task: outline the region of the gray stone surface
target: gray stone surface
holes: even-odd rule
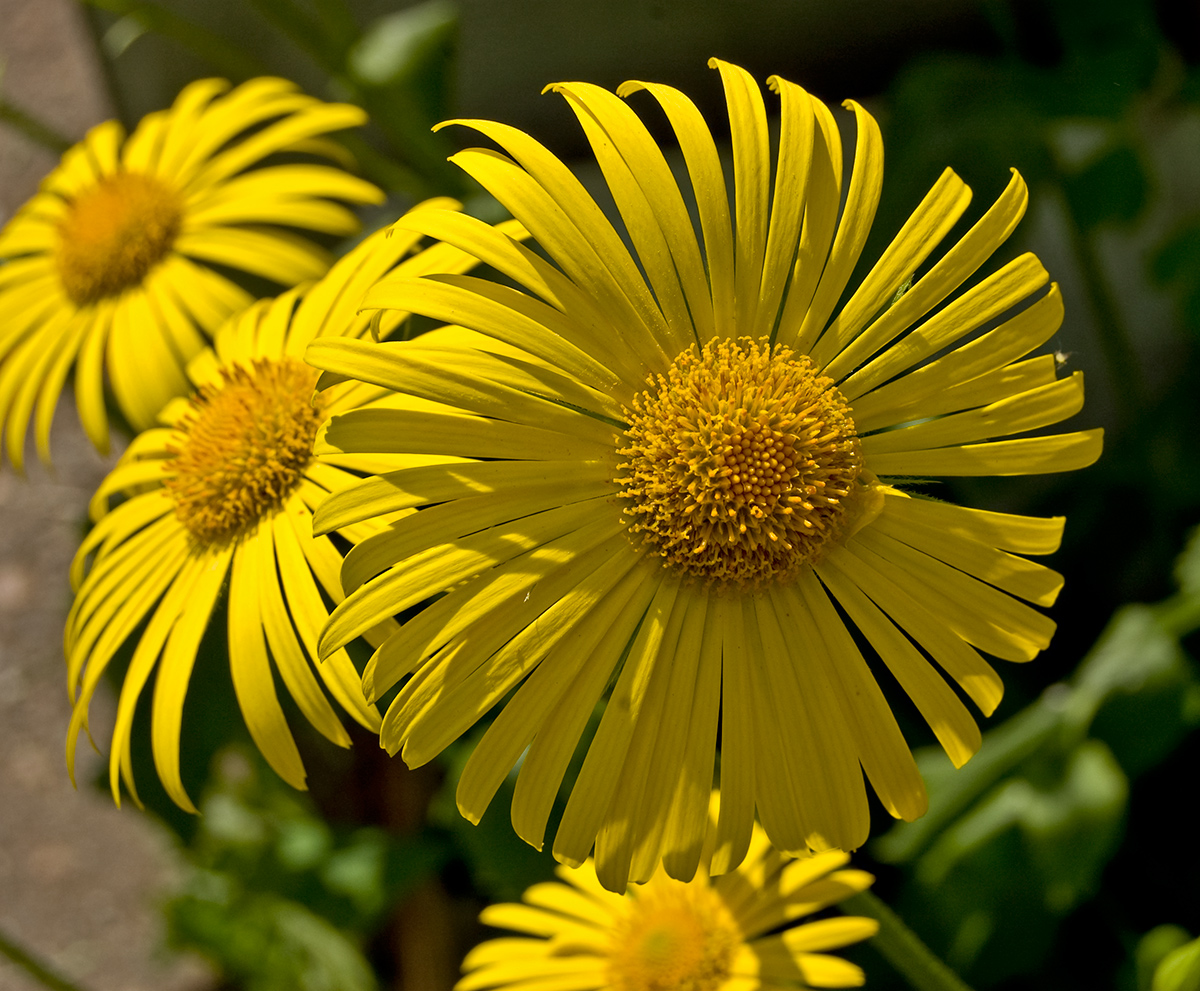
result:
[[[28,449],[29,478],[17,479],[8,465],[0,469],[0,763],[0,932],[87,991],[189,991],[210,986],[213,980],[199,961],[168,955],[162,948],[161,918],[156,907],[181,867],[165,832],[132,808],[121,811],[90,785],[103,761],[83,743],[79,791],[71,789],[62,751],[69,713],[62,655],[62,627],[70,600],[66,569],[80,537],[87,499],[108,468],[84,440],[68,399],[60,404],[52,440],[55,470],[45,471]],[[78,8],[69,0],[0,0],[0,57],[4,98],[68,137],[75,138],[109,113],[97,61]],[[0,123],[0,224],[31,194],[58,158]],[[33,991],[40,986],[0,955],[0,991]],[[97,739],[107,743],[113,708],[112,695],[101,693],[92,710]]]

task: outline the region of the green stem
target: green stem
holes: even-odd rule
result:
[[[916,991],[972,991],[943,961],[938,958],[895,912],[870,891],[864,891],[842,901],[839,906],[848,913],[863,915],[875,919],[881,927],[870,942],[907,982]]]
[[[23,111],[0,98],[0,121],[11,125],[33,141],[61,155],[73,143]]]
[[[1200,628],[1200,600],[1193,596],[1178,594],[1157,606],[1159,623],[1175,638],[1180,640]]]
[[[146,28],[174,41],[205,60],[221,74],[236,82],[255,76],[268,74],[267,68],[257,56],[238,48],[233,41],[175,13],[165,6],[141,0],[81,0],[89,6],[122,17],[134,17]]]
[[[57,975],[0,932],[0,953],[6,957],[41,985],[54,991],[82,991],[78,986]]]

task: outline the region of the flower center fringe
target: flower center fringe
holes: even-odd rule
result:
[[[241,532],[283,501],[294,490],[312,459],[313,444],[324,413],[310,403],[318,373],[297,359],[257,359],[249,369],[239,366],[222,369],[223,385],[203,387],[192,401],[192,410],[178,428],[185,436],[165,468],[172,475],[165,483],[180,522],[201,544],[212,545]]]
[[[667,375],[651,378],[648,389],[634,399],[626,446],[618,451],[630,459],[617,469],[631,531],[658,552],[669,566],[691,577],[752,587],[793,574],[800,565],[815,562],[841,531],[847,500],[863,467],[860,446],[848,406],[829,378],[817,375],[810,359],[787,348],[744,338],[713,341],[700,350],[694,346],[677,357]]]
[[[613,931],[608,964],[609,985],[616,991],[715,991],[728,979],[742,936],[733,918],[717,893],[706,884],[686,884],[661,878],[637,890],[635,904],[630,912]]]
[[[182,216],[182,205],[179,196],[153,177],[130,172],[117,172],[75,198],[59,225],[59,242],[55,258],[66,295],[79,307],[118,294],[140,283],[152,268],[169,252],[179,232]]]

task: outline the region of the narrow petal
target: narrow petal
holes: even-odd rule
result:
[[[627,754],[669,624],[680,582],[668,579],[659,585],[649,609],[635,638],[568,801],[554,844],[554,856],[561,862],[579,864],[586,858],[601,827],[619,783]],[[606,887],[616,891],[623,888],[629,872],[629,861],[611,861],[597,865],[597,871]]]
[[[1048,645],[1056,625],[1052,620],[1014,598],[918,550],[887,535],[882,528],[871,526],[855,536],[858,545],[876,555],[876,566],[900,584],[913,584],[922,589],[922,595],[950,627],[971,644],[996,656],[1018,662],[1030,660]]]
[[[877,208],[882,186],[883,150],[878,123],[855,101],[847,101],[845,106],[856,114],[857,141],[847,198],[829,256],[798,335],[798,341],[806,351],[824,329],[836,303],[842,294],[863,249]]]
[[[862,447],[864,456],[869,459],[884,453],[910,452],[970,443],[995,437],[1024,432],[1055,423],[1074,415],[1083,405],[1083,373],[1074,373],[1071,377],[1012,396],[978,409],[954,414],[863,438]]]
[[[728,106],[733,154],[735,209],[735,274],[736,324],[738,328],[756,327],[758,295],[761,283],[768,231],[769,183],[770,174],[768,129],[764,102],[759,88],[745,69],[714,58],[707,64],[720,72]]]
[[[822,581],[865,636],[919,710],[956,767],[961,767],[978,749],[981,743],[981,734],[974,720],[953,691],[912,644],[858,587],[854,585],[834,563],[825,562],[816,569]]]
[[[968,644],[946,626],[943,621],[880,569],[878,557],[852,539],[845,546],[830,554],[822,567],[836,567],[879,606],[897,625],[911,636],[963,689],[985,715],[991,715],[1003,695],[1003,683],[992,667]]]
[[[1061,325],[1063,310],[1061,296],[1056,285],[1052,285],[1049,293],[1000,326],[950,353],[856,399],[853,408],[855,423],[861,433],[934,414],[924,412],[923,403],[957,384],[967,382],[999,369],[1045,343]]]
[[[306,776],[300,756],[278,700],[264,635],[259,593],[262,585],[274,578],[261,574],[258,557],[243,546],[233,552],[228,601],[228,640],[232,680],[241,712],[255,744],[277,774],[296,789],[306,789]]]
[[[1090,466],[1098,459],[1102,451],[1103,429],[1094,429],[1080,432],[920,451],[877,455],[871,459],[870,469],[880,476],[958,476],[1038,474],[1071,471]]]
[[[676,89],[658,84],[629,80],[618,88],[617,94],[623,98],[643,88],[657,100],[670,121],[684,157],[692,184],[703,236],[714,318],[713,336],[733,336],[735,328],[734,252],[728,198],[722,166],[711,132],[692,101]]]
[[[751,841],[757,786],[755,775],[755,698],[752,683],[751,667],[755,659],[747,648],[741,606],[729,597],[717,595],[711,605],[721,646],[721,757],[719,773],[721,800],[710,872],[721,876],[742,862]]]
[[[183,708],[191,673],[202,637],[207,629],[211,613],[228,571],[232,551],[226,550],[208,554],[187,606],[180,615],[169,636],[159,663],[152,708],[151,741],[156,769],[167,793],[177,805],[189,811],[196,811],[184,788],[180,775],[179,746]]]
[[[563,700],[576,687],[595,702],[611,672],[612,664],[596,653],[597,647],[626,613],[631,599],[644,577],[633,569],[638,559],[621,548],[622,562],[615,555],[609,560],[623,570],[603,595],[597,598],[590,612],[575,623],[564,640],[552,646],[545,658],[502,709],[469,758],[458,783],[457,800],[459,811],[469,820],[477,823],[501,784],[534,738],[546,729],[555,713],[562,711]],[[542,833],[533,836],[518,829],[526,840],[541,849]],[[581,669],[575,670],[571,658],[588,658]],[[579,737],[577,733],[572,740],[572,750]],[[514,821],[518,804],[514,798]],[[594,576],[588,585],[597,583]]]
[[[566,646],[546,660],[556,666],[546,671],[569,669],[578,657],[586,657],[534,738],[523,761],[514,792],[511,819],[515,830],[524,840],[540,850],[550,812],[570,760],[601,695],[630,646],[644,614],[656,593],[662,577],[658,569],[644,564],[633,570],[577,632],[580,648],[591,645],[591,650],[577,655]],[[595,833],[579,841],[589,849]]]
[[[971,200],[971,191],[952,170],[946,169],[819,339],[810,353],[814,361],[826,373],[837,380],[853,367],[851,358],[841,357],[846,347],[860,337],[867,322],[894,298],[898,291],[944,238],[965,211]]]

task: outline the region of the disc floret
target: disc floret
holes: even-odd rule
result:
[[[192,408],[178,427],[183,436],[166,465],[166,489],[175,503],[176,516],[196,540],[209,546],[240,533],[272,509],[277,508],[296,487],[313,457],[313,443],[325,413],[311,402],[318,373],[303,362],[289,358],[277,360],[259,358],[248,367],[240,365],[223,367],[221,384],[205,385],[192,400]]]
[[[716,991],[729,978],[736,953],[742,941],[740,929],[717,892],[707,884],[683,883],[661,877],[639,890],[630,911],[613,930],[608,958],[609,986],[617,991]]]
[[[153,177],[134,172],[119,172],[109,175],[94,186],[80,193],[70,204],[58,226],[59,242],[55,257],[63,289],[74,304],[83,306],[122,292],[141,283],[150,270],[170,252],[179,233],[182,220],[182,201],[178,194]]]
[[[782,346],[743,338],[712,341],[700,349],[693,345],[677,357],[666,374],[653,376],[627,413],[627,445],[618,451],[629,459],[617,470],[630,530],[665,559],[665,564],[691,577],[753,586],[792,574],[802,564],[815,562],[839,533],[862,466],[861,450],[849,408],[830,379],[817,374],[810,359]]]

